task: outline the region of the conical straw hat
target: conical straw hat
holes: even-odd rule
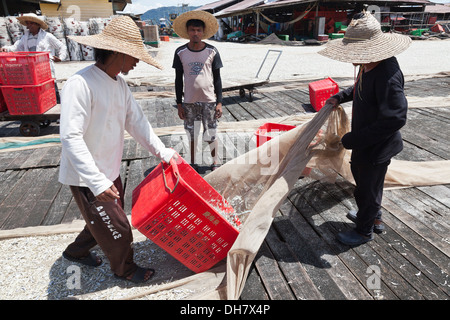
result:
[[[401,53],[409,47],[412,41],[410,37],[398,34],[388,33],[383,33],[380,25],[376,18],[371,13],[364,13],[361,18],[352,20],[347,29],[344,38],[332,40],[327,44],[326,48],[318,52],[319,54],[338,61],[360,64],[381,61]]]
[[[187,31],[186,23],[190,20],[195,19],[203,21],[205,25],[204,33],[202,39],[208,39],[214,35],[218,30],[219,26],[217,20],[211,13],[205,11],[197,10],[189,11],[182,14],[175,19],[173,23],[173,27],[176,34],[182,38],[189,39],[189,35]]]
[[[35,14],[33,13],[27,13],[17,17],[17,19],[22,25],[26,26],[26,21],[29,21],[34,22],[40,25],[41,29],[46,30],[48,29],[48,26],[44,20]]]
[[[113,51],[123,53],[129,55],[145,62],[157,68],[162,69],[162,67],[154,58],[150,56],[147,50],[145,49],[139,29],[134,21],[129,16],[120,16],[122,17],[115,18],[106,26],[100,34],[85,36],[68,36],[68,38],[81,44],[95,48]]]

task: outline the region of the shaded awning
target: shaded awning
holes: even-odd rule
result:
[[[245,0],[224,9],[214,14],[217,17],[225,17],[235,15],[238,13],[241,14],[246,14],[252,12],[251,8],[259,5],[264,4],[264,0]]]
[[[436,5],[427,5],[425,8],[425,12],[428,13],[432,13],[443,14],[450,13],[450,5],[438,4],[434,4]]]
[[[244,15],[256,11],[275,8],[292,6],[304,4],[308,4],[314,2],[319,2],[322,6],[332,2],[335,3],[339,3],[341,2],[348,5],[347,1],[338,0],[334,1],[301,0],[275,0],[270,2],[262,0],[245,0],[225,8],[214,14],[218,18],[222,17],[226,17],[236,15]],[[383,3],[386,5],[392,4],[393,5],[419,5],[430,4],[431,2],[427,0],[374,0],[370,3]],[[362,3],[367,2],[364,0],[353,0],[357,3]],[[217,3],[224,1],[224,0],[220,1],[216,1],[210,5]]]
[[[239,0],[221,0],[206,4],[196,9],[197,10],[201,10],[206,11],[210,10],[214,11],[219,9],[223,7],[234,5],[235,3],[241,1]]]

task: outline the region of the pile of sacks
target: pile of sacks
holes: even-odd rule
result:
[[[76,35],[91,35],[100,33],[113,17],[107,18],[91,18],[87,21],[78,21],[73,18],[44,17],[45,21],[49,27],[46,31],[51,33],[58,39],[66,45],[69,53],[67,60],[75,61],[88,60],[94,60],[93,52],[93,48],[79,44],[67,38],[67,36]],[[0,17],[0,47],[11,45],[20,39],[24,33],[25,27],[13,16],[6,17]]]

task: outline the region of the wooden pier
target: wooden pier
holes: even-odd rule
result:
[[[299,180],[280,209],[254,262],[241,298],[246,299],[294,300],[299,299],[419,299],[442,300],[450,298],[450,185],[408,188],[385,191],[382,208],[386,231],[369,243],[353,248],[338,243],[335,238],[337,232],[354,226],[345,216],[350,209],[356,208],[352,193],[354,186],[341,177],[333,184],[320,182],[307,177]],[[61,147],[57,145],[21,150],[10,149],[0,152],[0,230],[12,229],[29,226],[52,225],[67,223],[82,218],[68,188],[58,182],[59,160]],[[408,122],[402,130],[405,149],[396,159],[415,161],[450,160],[449,138],[450,134],[450,76],[441,76],[406,82],[407,96],[422,97],[442,97],[448,103],[437,107],[426,105],[422,108],[411,108],[408,112]],[[270,83],[255,94],[253,102],[249,102],[235,91],[224,94],[223,121],[241,121],[279,117],[313,111],[309,103],[308,82]],[[154,128],[181,126],[182,122],[177,115],[172,87],[163,88],[142,86],[132,88]],[[127,139],[124,148],[121,176],[125,186],[126,212],[131,213],[131,191],[158,164],[158,160],[140,147],[133,139]],[[183,146],[183,134],[162,136],[163,143],[179,150],[181,156],[185,155],[187,150]],[[0,123],[0,137],[19,136],[19,124],[15,122]],[[232,144],[243,138],[248,143],[252,138],[252,134],[228,132],[220,134],[222,140]],[[55,123],[41,130],[41,135],[58,134],[59,126]],[[226,153],[224,161],[240,153],[237,148],[235,153]],[[206,162],[201,169],[203,174],[209,173]],[[352,79],[335,79],[338,84]],[[158,90],[166,95],[158,95]]]

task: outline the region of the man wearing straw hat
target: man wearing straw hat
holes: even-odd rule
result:
[[[23,25],[27,27],[27,29],[22,37],[12,45],[1,48],[1,51],[6,52],[18,51],[45,52],[49,52],[51,72],[54,79],[55,77],[55,73],[54,62],[59,62],[65,60],[68,55],[67,48],[65,44],[57,39],[54,35],[45,31],[49,28],[46,22],[34,13],[28,13],[18,17],[17,20]],[[58,103],[59,101],[59,92],[55,82],[55,87]]]
[[[100,34],[88,36],[72,36],[71,39],[81,44],[94,47],[96,63],[83,69],[68,79],[62,91],[60,132],[62,147],[59,181],[70,186],[74,198],[86,222],[85,228],[65,250],[63,256],[69,260],[92,266],[98,266],[103,261],[89,250],[98,244],[109,260],[112,270],[117,277],[139,283],[149,280],[154,273],[153,269],[139,267],[133,262],[132,235],[131,228],[124,211],[123,192],[120,172],[124,141],[125,130],[150,152],[167,162],[172,161],[175,151],[165,147],[156,135],[141,108],[133,97],[125,81],[118,73],[128,73],[141,60],[157,68],[162,68],[148,53],[144,48],[139,29],[131,18],[123,16],[112,20]]]
[[[215,170],[219,165],[217,150],[218,144],[216,136],[217,120],[222,114],[222,86],[220,74],[222,63],[219,53],[215,47],[202,41],[213,36],[218,31],[218,23],[213,15],[204,11],[189,11],[177,17],[173,24],[175,32],[182,38],[189,39],[188,43],[178,48],[175,53],[173,64],[176,74],[175,82],[176,96],[179,117],[184,121],[184,126],[190,139],[190,146],[191,164],[197,171],[198,167],[195,163],[196,141],[200,120],[203,124],[203,140],[209,143],[213,160],[211,169]]]
[[[358,208],[357,212],[349,212],[347,217],[356,223],[356,228],[349,231],[340,232],[336,237],[340,242],[350,245],[359,245],[373,239],[373,232],[381,233],[384,229],[380,210],[385,176],[391,158],[400,152],[403,148],[402,138],[399,130],[406,124],[407,102],[404,92],[404,77],[395,56],[408,48],[411,42],[409,37],[397,34],[383,33],[377,20],[369,13],[364,12],[355,15],[347,29],[344,38],[332,41],[319,54],[339,61],[352,63],[360,67],[358,76],[354,85],[342,91],[326,101],[336,106],[341,103],[353,101],[352,118],[352,129],[342,137],[341,142],[345,148],[352,150],[351,161],[351,169],[355,182],[354,196]]]

